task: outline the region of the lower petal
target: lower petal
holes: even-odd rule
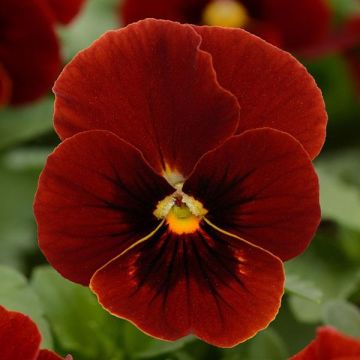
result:
[[[229,234],[218,231],[204,221],[200,230],[192,234],[174,235],[165,226],[149,240],[112,261],[96,272],[91,281],[91,288],[97,294],[99,301],[108,311],[117,316],[129,320],[146,333],[155,337],[166,340],[175,340],[190,333],[211,344],[222,347],[231,347],[253,336],[271,322],[277,314],[283,292],[284,278],[282,262],[270,253]]]

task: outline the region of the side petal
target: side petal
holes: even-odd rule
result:
[[[209,212],[207,216],[215,225],[267,250],[284,260],[289,259],[300,254],[308,245],[314,234],[320,221],[319,192],[318,179],[308,156],[300,144],[290,135],[271,129],[258,129],[246,132],[229,140],[222,146],[204,156],[197,165],[193,173],[184,185],[184,192],[200,200]]]
[[[154,230],[159,222],[152,213],[158,201],[175,191],[164,179],[153,172],[137,150],[108,131],[91,131],[78,134],[60,144],[49,158],[40,178],[35,200],[34,209],[38,227],[39,246],[51,264],[65,277],[73,281],[87,285],[94,272],[133,243]]]
[[[3,360],[22,360],[26,359],[31,360],[35,360],[39,351],[41,336],[37,327],[31,319],[23,314],[17,312],[9,311],[0,306],[0,358]]]
[[[292,357],[291,360],[317,360],[328,359],[351,360],[355,360],[360,358],[360,340],[347,336],[328,326],[324,326],[317,329],[317,336],[315,340],[311,342],[308,346],[299,353]]]
[[[329,3],[325,0],[303,0],[299,1],[277,0],[260,0],[259,5],[261,18],[266,21],[273,24],[281,31],[283,39],[283,46],[288,50],[295,51],[302,50],[309,46],[320,43],[330,34],[331,26],[331,9]]]
[[[61,62],[58,41],[53,27],[53,23],[51,15],[43,5],[40,0],[2,0],[0,16],[1,29],[0,30],[0,61],[6,70],[13,84],[13,92],[11,100],[12,104],[18,104],[34,100],[46,94],[51,88],[55,80],[59,73]]]
[[[0,108],[8,103],[9,100],[11,95],[11,81],[7,73],[3,67],[0,62]]]
[[[78,14],[85,1],[86,0],[42,0],[45,5],[49,6],[54,16],[57,21],[63,24],[67,24],[72,21],[74,17]]]
[[[214,27],[193,27],[202,37],[201,49],[211,53],[220,84],[237,96],[241,107],[241,119],[239,125],[238,134],[253,128],[270,127],[287,132],[299,140],[308,152],[311,158],[316,158],[324,143],[327,118],[324,102],[320,91],[313,79],[302,65],[289,54],[269,44],[244,30]]]
[[[167,171],[178,173],[185,177],[190,173],[198,159],[207,151],[222,143],[236,130],[239,116],[239,106],[235,97],[219,86],[212,64],[211,57],[208,53],[199,50],[200,36],[189,26],[160,20],[148,19],[129,26],[121,30],[108,32],[88,49],[80,53],[65,69],[55,85],[54,90],[56,95],[55,112],[55,127],[62,139],[66,138],[78,132],[91,129],[103,129],[111,131],[139,149],[152,167],[161,174]]]
[[[271,322],[277,314],[283,293],[284,277],[282,262],[268,252],[230,235],[219,232],[204,222],[201,229],[192,234],[178,235],[172,233],[164,227],[150,239],[109,263],[97,272],[91,280],[91,288],[97,295],[100,303],[112,314],[129,320],[142,330],[152,336],[166,340],[175,340],[190,333],[211,344],[222,347],[231,347],[253,336]]]
[[[47,350],[41,350],[36,360],[64,360],[64,358],[63,358],[51,351]]]

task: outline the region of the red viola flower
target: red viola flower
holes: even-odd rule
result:
[[[291,358],[291,360],[356,360],[360,359],[360,340],[347,336],[328,326],[318,328],[316,339],[309,344],[305,349]]]
[[[63,24],[67,24],[72,21],[79,12],[81,8],[85,2],[85,0],[42,0],[45,5],[49,6],[55,17],[56,21]]]
[[[2,0],[0,16],[0,66],[2,70],[0,72],[0,83],[3,83],[2,79],[6,78],[8,84],[6,88],[6,96],[1,96],[4,90],[0,91],[0,103],[5,104],[8,100],[13,104],[19,104],[33,100],[45,94],[50,88],[58,75],[61,63],[58,41],[53,27],[53,23],[51,15],[43,5],[42,7],[41,0]],[[11,95],[8,91],[12,89]]]
[[[145,0],[123,0],[120,7],[120,15],[125,25],[146,18],[156,18],[172,20],[184,23],[212,25],[232,27],[240,27],[257,35],[275,45],[290,51],[301,51],[320,42],[326,37],[330,30],[331,16],[330,8],[326,0],[297,0],[293,1],[283,0],[155,0],[151,1]]]
[[[311,161],[319,152],[324,142],[326,115],[320,91],[304,67],[291,56],[243,30],[212,27],[197,27],[153,19],[149,19],[106,34],[86,50],[78,54],[65,69],[55,84],[55,129],[63,141],[49,158],[40,179],[34,207],[38,225],[39,244],[47,259],[64,277],[91,288],[105,308],[116,316],[127,319],[148,334],[166,340],[174,340],[191,333],[216,346],[230,347],[249,338],[268,325],[277,314],[284,288],[283,261],[298,255],[307,247],[318,225],[320,217],[317,179]]]
[[[66,24],[76,15],[84,0],[2,0],[0,16],[0,106],[8,103],[15,104],[21,104],[35,100],[48,92],[59,74],[62,62],[61,60],[58,40],[55,31],[55,20]]]
[[[62,360],[63,358],[48,350],[40,350],[41,335],[35,323],[27,316],[21,313],[6,310],[6,309],[0,306],[0,358],[3,360]],[[63,360],[72,360],[72,356],[68,356]]]

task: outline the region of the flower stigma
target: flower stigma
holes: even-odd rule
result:
[[[158,202],[157,206],[153,214],[160,220],[165,219],[166,223],[168,226],[169,230],[179,235],[193,233],[199,229],[199,225],[202,219],[208,212],[203,206],[201,202],[190,196],[181,191],[183,190],[179,189],[171,195]]]
[[[246,9],[239,1],[233,0],[213,0],[206,6],[202,16],[203,22],[204,24],[214,26],[233,27],[242,28],[246,26],[249,21],[249,17],[248,13]]]

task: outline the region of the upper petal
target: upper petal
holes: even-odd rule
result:
[[[47,93],[51,88],[59,72],[61,62],[58,41],[53,27],[53,23],[51,15],[43,5],[40,0],[2,0],[1,6],[0,19],[1,26],[0,31],[0,60],[12,82],[13,86],[13,90],[11,102],[15,104],[21,103],[33,100]]]
[[[1,360],[35,360],[39,351],[41,336],[37,327],[31,319],[23,314],[17,312],[9,311],[0,306],[0,356]]]
[[[352,360],[360,359],[360,340],[347,336],[328,326],[324,326],[317,329],[317,336],[315,340],[311,342],[308,346],[299,353],[292,357],[291,360],[321,360],[325,359]]]
[[[201,48],[211,53],[220,84],[236,95],[241,106],[241,119],[239,124],[238,133],[251,129],[262,127],[269,127],[288,132],[301,142],[312,159],[320,152],[324,142],[327,117],[321,93],[314,80],[300,63],[289,54],[269,44],[244,30],[214,27],[193,27],[202,37]]]
[[[78,13],[86,0],[42,0],[45,5],[49,6],[56,20],[61,23],[66,24],[70,22]]]
[[[193,173],[184,185],[183,191],[201,201],[209,212],[207,216],[216,225],[269,251],[284,260],[291,258],[299,254],[307,247],[313,236],[320,221],[319,192],[318,180],[309,157],[299,143],[290,135],[271,129],[258,129],[246,132],[229,140],[222,146],[204,156],[197,165]]]
[[[91,288],[97,295],[100,303],[112,314],[129,320],[149,335],[166,340],[175,340],[190,333],[211,344],[222,347],[231,347],[253,336],[271,322],[277,314],[283,293],[284,277],[282,262],[268,252],[232,236],[217,231],[204,221],[200,230],[191,234],[176,235],[164,227],[150,239],[109,263],[97,272],[91,280]]]
[[[39,181],[34,207],[38,228],[39,245],[50,263],[64,276],[76,282],[87,284],[95,271],[133,243],[154,230],[159,222],[152,213],[156,207],[157,202],[174,191],[170,185],[147,165],[137,150],[108,131],[91,131],[78,134],[63,142],[48,159]]]
[[[139,149],[153,168],[160,173],[169,170],[187,176],[201,155],[225,141],[237,128],[239,113],[239,106],[235,97],[219,86],[212,64],[211,55],[198,49],[202,38],[189,26],[160,20],[148,19],[129,26],[121,30],[108,32],[88,49],[80,53],[65,69],[55,85],[54,90],[56,95],[55,112],[55,127],[62,139],[81,131],[92,129],[105,129],[113,132]]]

